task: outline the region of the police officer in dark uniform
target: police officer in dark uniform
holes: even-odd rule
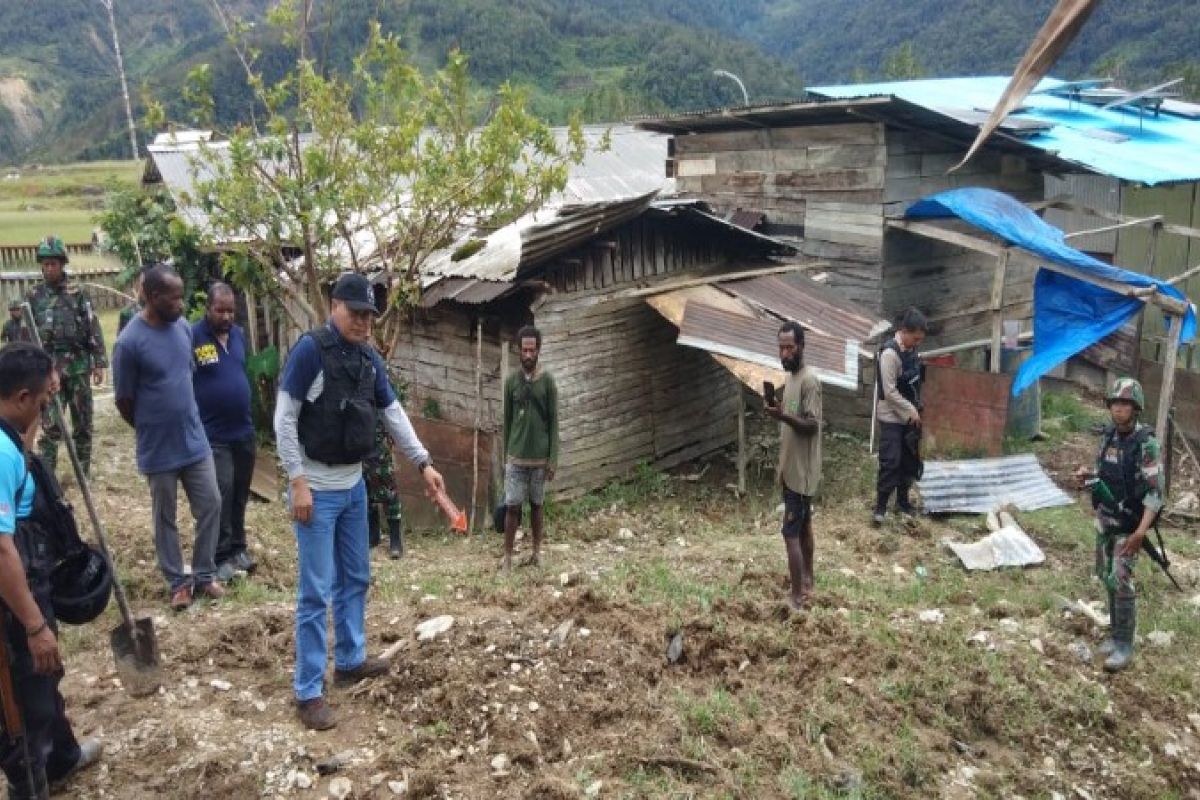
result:
[[[921,383],[921,367],[917,349],[926,336],[927,320],[917,308],[910,308],[901,316],[895,336],[884,344],[877,360],[877,415],[881,429],[876,501],[872,520],[876,526],[884,522],[890,496],[895,490],[897,510],[905,514],[915,513],[909,494],[911,485],[920,477],[921,465],[919,449],[922,422]]]

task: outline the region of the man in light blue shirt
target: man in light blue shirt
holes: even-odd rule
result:
[[[58,687],[64,673],[50,588],[50,565],[31,543],[36,533],[26,526],[38,491],[26,461],[26,434],[33,430],[51,395],[53,360],[44,350],[24,341],[0,348],[0,597],[5,631],[11,662],[11,680],[25,730],[25,747],[17,757],[3,759],[9,798],[19,800],[48,797],[48,786],[99,760],[101,745],[95,738],[77,742],[65,712],[65,704]]]

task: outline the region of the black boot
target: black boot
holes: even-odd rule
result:
[[[377,508],[373,505],[368,505],[369,548],[373,548],[380,544],[381,536],[379,517]]]
[[[897,488],[896,495],[896,505],[899,512],[907,515],[911,515],[915,514],[915,510],[911,503],[909,495],[910,486],[905,485]]]
[[[877,491],[877,498],[873,514],[872,523],[876,526],[882,525],[886,518],[887,504],[891,493],[889,489],[888,491]]]
[[[1110,626],[1108,635],[1104,640],[1096,649],[1099,654],[1107,657],[1114,652],[1116,645],[1115,638],[1117,629],[1115,592],[1110,591],[1108,594],[1108,605]]]
[[[10,779],[8,786],[8,799],[13,800],[49,800],[50,795],[47,777],[44,767],[32,770],[32,786],[28,782],[28,778],[17,783],[13,783]]]
[[[1136,626],[1136,599],[1116,599],[1116,625],[1113,636],[1114,646],[1112,653],[1104,662],[1104,669],[1109,672],[1118,672],[1128,667],[1132,660],[1133,654],[1133,645]]]
[[[391,558],[398,559],[402,557],[403,553],[403,540],[401,526],[401,519],[389,519],[388,523],[389,529],[389,554]]]

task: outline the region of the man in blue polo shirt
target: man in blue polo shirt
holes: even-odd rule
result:
[[[365,610],[370,574],[368,535],[368,502],[361,462],[374,451],[376,417],[380,416],[395,445],[419,469],[430,492],[444,491],[444,484],[390,386],[381,356],[367,341],[377,309],[370,283],[364,276],[352,273],[340,276],[333,289],[329,322],[302,336],[288,356],[277,396],[274,420],[278,454],[289,478],[289,499],[298,547],[299,575],[296,609],[296,663],[293,682],[299,719],[308,729],[323,730],[336,726],[336,718],[324,699],[324,679],[327,660],[327,613],[332,604],[335,639],[335,686],[346,686],[387,672],[388,661],[366,657]]]
[[[213,456],[221,498],[220,531],[216,547],[217,579],[227,583],[240,573],[251,573],[257,565],[247,552],[245,528],[245,513],[256,456],[256,444],[251,412],[251,389],[246,373],[246,341],[242,328],[234,323],[235,297],[232,287],[218,281],[208,289],[206,315],[192,326],[195,369],[192,376],[194,395]]]

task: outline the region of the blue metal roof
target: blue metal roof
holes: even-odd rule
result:
[[[1019,111],[1007,118],[1050,123],[1052,128],[1018,137],[1024,143],[1099,174],[1147,185],[1200,180],[1200,121],[1165,112],[1140,114],[1137,108],[1103,110],[1099,107],[1047,93],[1065,82],[1048,77],[1025,99]],[[940,79],[814,87],[807,89],[811,95],[829,99],[852,99],[870,97],[893,97],[952,118],[960,110],[991,112],[1010,80],[1007,76]]]

